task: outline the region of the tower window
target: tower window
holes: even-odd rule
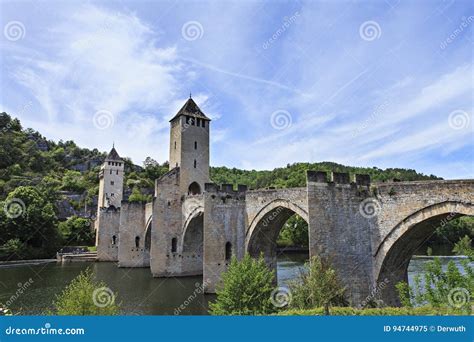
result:
[[[116,243],[116,237],[114,234],[112,237],[112,245],[115,245]]]
[[[140,237],[138,236],[136,236],[135,241],[135,247],[138,248],[140,247]]]
[[[194,144],[194,149],[197,150],[197,141],[195,141]]]
[[[202,127],[205,128],[205,120],[202,120]]]
[[[111,181],[110,184],[111,185],[113,186],[114,185],[114,181]]]
[[[172,253],[176,253],[177,251],[177,238],[172,238],[171,245],[171,251]]]
[[[201,120],[199,117],[197,120],[197,125],[199,128],[201,121]]]
[[[225,246],[225,260],[227,260],[227,261],[231,259],[232,253],[232,244],[229,242],[227,242]]]
[[[194,168],[196,168],[197,164],[197,162],[194,158]]]
[[[177,143],[175,140],[174,145],[174,146],[175,151],[177,147]]]
[[[195,119],[191,117],[190,119],[191,123],[191,125],[195,125]]]
[[[118,169],[117,171],[116,169],[116,175],[120,174],[119,173]]]
[[[111,162],[108,162],[108,165],[111,165]]]
[[[112,174],[112,170],[110,170],[110,174]]]
[[[189,121],[190,117],[188,116],[186,116],[186,124],[189,124]]]

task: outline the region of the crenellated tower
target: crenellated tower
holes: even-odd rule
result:
[[[204,189],[204,184],[209,182],[209,145],[210,119],[204,114],[191,97],[170,121],[171,125],[170,134],[170,151],[169,164],[170,170],[180,167],[180,190],[181,194],[200,194]]]
[[[112,206],[116,208],[120,208],[123,197],[124,162],[122,161],[114,146],[112,148],[101,167],[99,175],[99,187],[98,206],[98,210]]]
[[[113,146],[112,149],[105,159],[99,173],[99,188],[97,216],[95,221],[96,235],[97,256],[99,261],[118,261],[119,234],[120,218],[120,209],[123,196],[124,162]]]

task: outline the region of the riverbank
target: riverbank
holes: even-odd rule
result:
[[[45,264],[49,263],[53,263],[57,262],[57,259],[35,259],[33,260],[25,260],[5,261],[0,261],[0,268],[20,267],[25,266],[33,266]]]

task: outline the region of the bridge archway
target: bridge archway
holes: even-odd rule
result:
[[[451,201],[447,201],[426,207],[410,215],[397,224],[387,235],[377,249],[375,253],[375,279],[377,279],[377,284],[384,284],[384,288],[381,292],[381,296],[386,304],[396,306],[400,304],[397,292],[395,286],[399,281],[408,281],[408,266],[411,259],[418,247],[431,237],[437,227],[441,226],[452,220],[462,216],[474,216],[474,204]]]
[[[190,214],[186,220],[184,225],[183,234],[181,240],[182,242],[180,248],[182,261],[183,273],[189,275],[201,275],[203,272],[203,221],[204,207],[196,207]]]
[[[305,210],[290,201],[282,199],[278,199],[269,203],[261,209],[252,221],[247,231],[246,236],[245,250],[253,257],[258,257],[262,252],[266,262],[271,269],[276,269],[277,257],[277,239],[282,228],[289,218],[295,214],[299,215],[302,219],[308,222],[308,214]]]

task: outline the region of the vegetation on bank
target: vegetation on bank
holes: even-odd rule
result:
[[[414,285],[410,286],[402,281],[396,285],[402,307],[388,307],[380,300],[382,288],[376,291],[374,298],[368,299],[366,307],[352,308],[346,296],[346,288],[340,283],[337,273],[330,265],[329,261],[315,256],[306,265],[306,270],[301,272],[299,278],[290,282],[288,287],[274,287],[274,273],[268,269],[262,255],[257,261],[247,255],[240,261],[234,258],[224,274],[214,302],[210,304],[210,313],[217,315],[266,315],[276,313],[282,315],[443,315],[462,315],[471,314],[474,303],[474,270],[468,263],[473,259],[467,258],[461,261],[462,271],[451,261],[444,270],[440,260],[436,258],[425,265],[423,280],[416,275]],[[473,254],[473,248],[462,238],[453,249]]]
[[[120,310],[120,304],[116,302],[117,296],[104,282],[95,281],[91,270],[87,269],[74,278],[71,282],[56,298],[53,304],[54,308],[47,314],[58,315],[117,315]]]
[[[275,312],[276,309],[271,300],[271,295],[274,288],[275,276],[274,272],[269,270],[262,256],[257,259],[252,258],[247,253],[241,261],[233,257],[228,268],[227,272],[223,273],[222,278],[223,287],[216,289],[217,300],[209,305],[211,314],[216,315],[246,315],[269,314]]]

